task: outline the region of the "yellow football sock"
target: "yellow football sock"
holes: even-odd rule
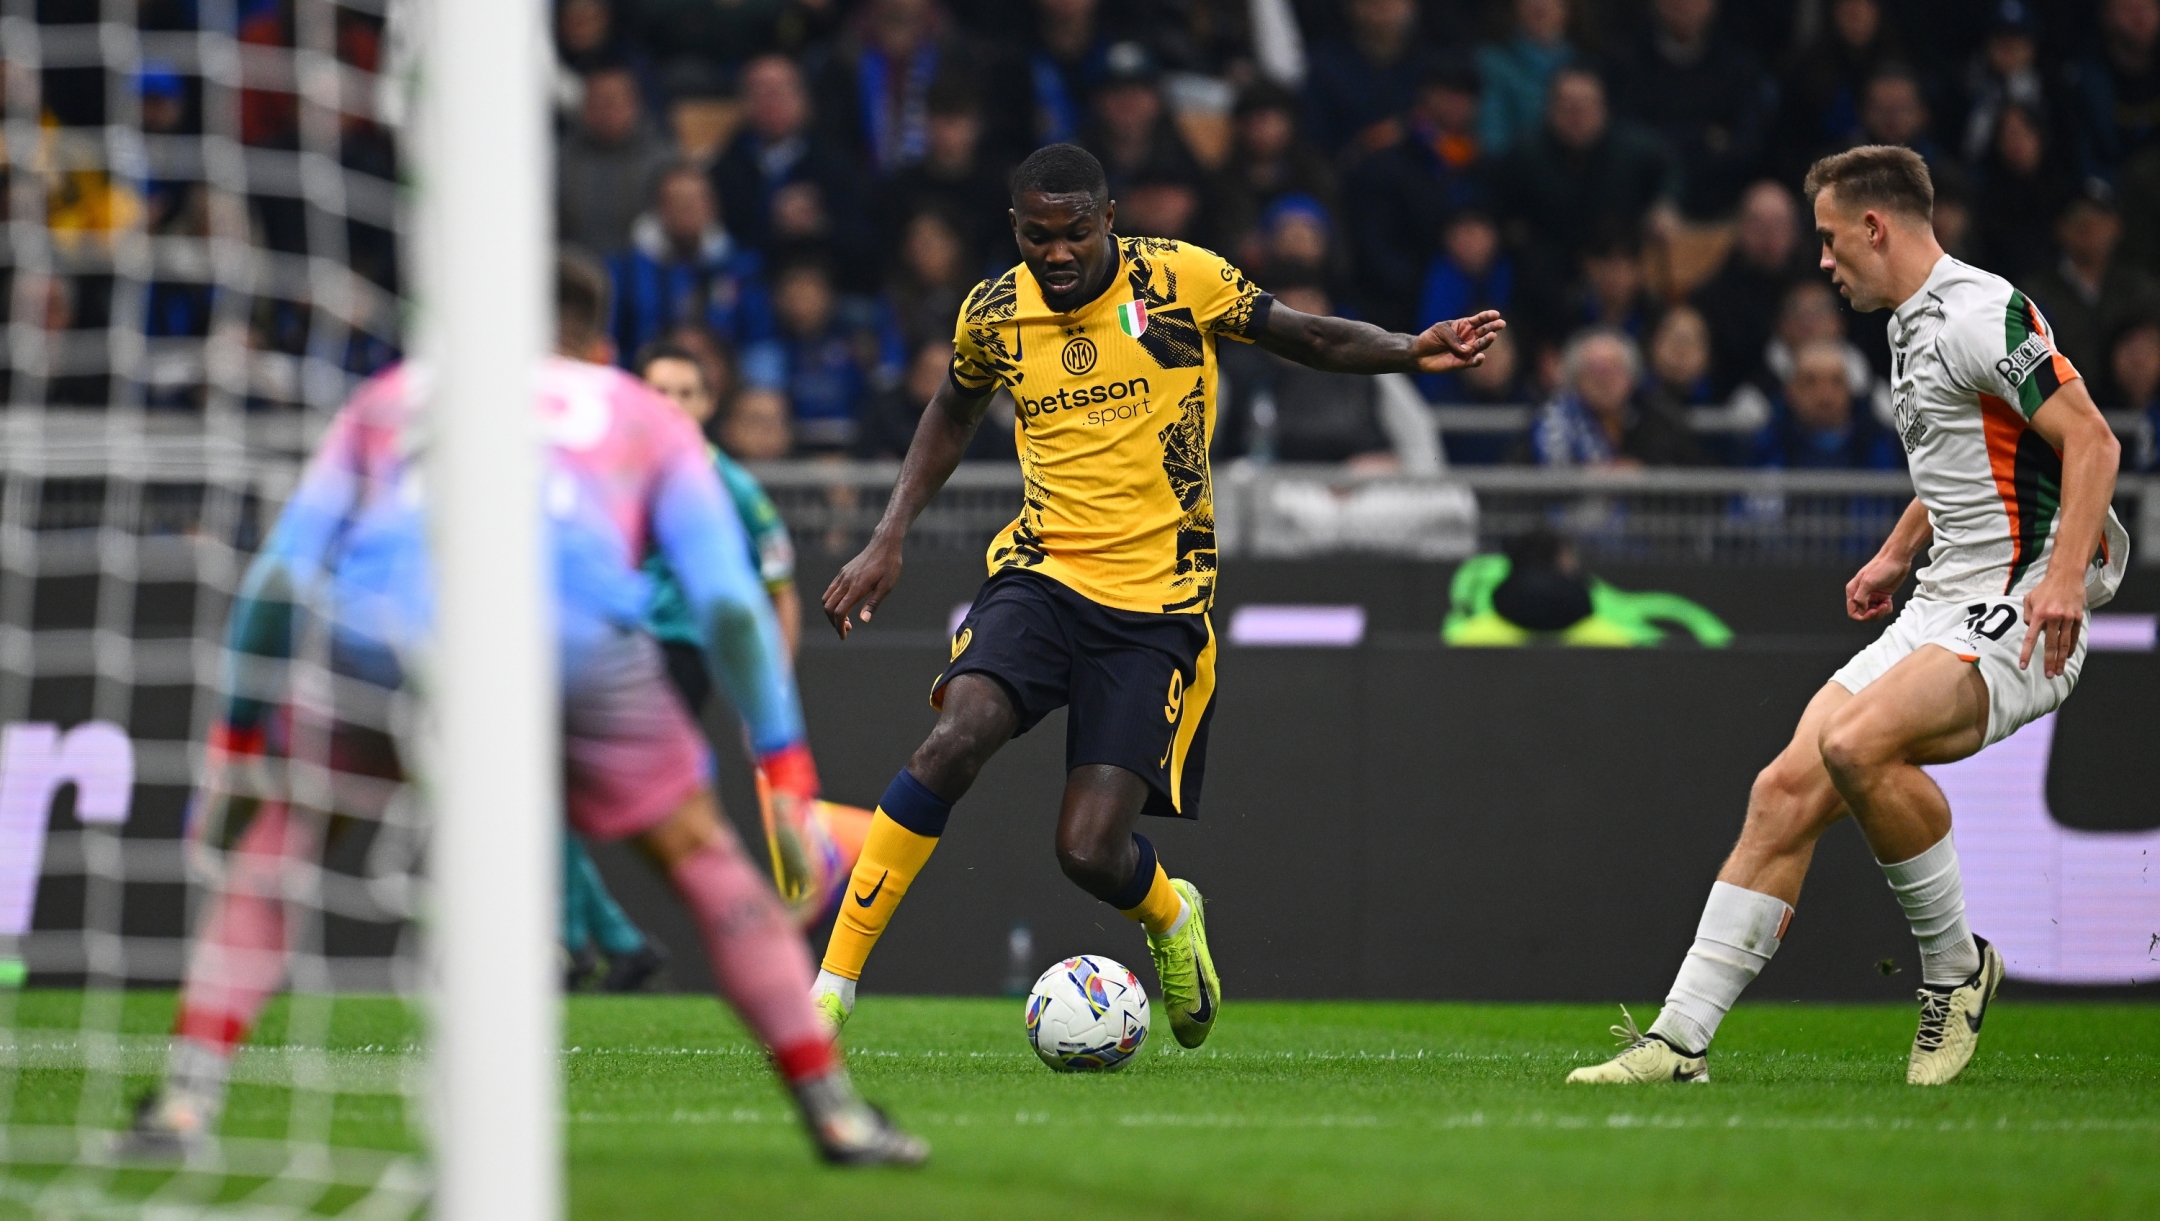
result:
[[[841,897],[839,914],[825,952],[821,969],[850,980],[859,979],[868,955],[889,922],[902,897],[939,842],[937,836],[919,834],[898,824],[881,805],[872,818],[846,893]]]
[[[1142,924],[1150,935],[1158,938],[1167,935],[1176,924],[1184,908],[1184,899],[1172,886],[1167,873],[1157,861],[1153,867],[1153,877],[1145,898],[1135,907],[1122,909],[1122,914]]]

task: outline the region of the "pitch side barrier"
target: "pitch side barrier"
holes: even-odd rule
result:
[[[1910,480],[1903,472],[1777,471],[1746,469],[1559,470],[1520,466],[1458,466],[1432,477],[1363,474],[1332,466],[1267,465],[1241,461],[1218,465],[1214,486],[1217,542],[1222,558],[1392,557],[1426,561],[1458,559],[1535,528],[1569,536],[1585,560],[1600,564],[1800,566],[1857,563],[1874,552],[1913,495]],[[791,527],[799,552],[812,563],[821,555],[844,561],[869,539],[898,475],[898,462],[810,462],[753,465]],[[1024,485],[1017,464],[963,463],[908,535],[912,552],[980,554],[989,537],[1018,514]],[[2133,563],[2160,566],[2160,477],[2123,475],[2118,481],[2116,508],[2135,541],[2155,540],[2134,550]]]

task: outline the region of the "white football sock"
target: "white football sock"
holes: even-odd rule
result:
[[[1684,1050],[1697,1053],[1706,1051],[1723,1017],[1775,953],[1792,909],[1780,899],[1720,881],[1714,884],[1692,944],[1661,1011],[1649,1030]]]
[[[851,1013],[855,1006],[857,981],[840,976],[828,970],[821,969],[813,986],[811,994],[813,998],[822,994],[834,994],[839,996],[846,1011]]]
[[[1903,908],[1920,947],[1922,982],[1937,986],[1952,986],[1963,983],[1978,970],[1981,958],[1966,921],[1960,870],[1952,837],[1948,834],[1937,844],[1910,860],[1881,866]]]
[[[1192,914],[1192,904],[1180,894],[1180,909],[1179,914],[1170,927],[1159,937],[1149,934],[1150,941],[1166,943],[1176,938],[1186,926]]]

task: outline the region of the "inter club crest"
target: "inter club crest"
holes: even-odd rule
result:
[[[1117,317],[1120,331],[1129,337],[1137,339],[1147,330],[1148,318],[1146,303],[1142,300],[1136,299],[1117,307]]]

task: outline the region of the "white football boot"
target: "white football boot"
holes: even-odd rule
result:
[[[1568,1083],[1610,1084],[1638,1084],[1672,1082],[1709,1083],[1706,1054],[1689,1054],[1667,1042],[1662,1036],[1638,1031],[1627,1009],[1622,1005],[1623,1024],[1610,1027],[1611,1034],[1623,1043],[1623,1050],[1605,1063],[1574,1069],[1566,1079]]]
[[[1985,1013],[2005,974],[2001,953],[1983,938],[1973,937],[1982,963],[1973,976],[1953,987],[1922,986],[1917,993],[1921,1006],[1919,1026],[1910,1057],[1906,1082],[1913,1085],[1943,1085],[1955,1079],[1967,1065],[1975,1051]]]
[[[930,1151],[928,1143],[897,1128],[880,1109],[864,1101],[855,1091],[844,1070],[836,1068],[825,1076],[795,1085],[792,1089],[820,1156],[828,1163],[839,1166],[893,1165],[915,1167],[926,1161]]]
[[[118,1136],[113,1151],[121,1158],[136,1160],[178,1160],[191,1157],[212,1138],[223,1099],[209,1096],[205,1092],[180,1088],[168,1084],[139,1099],[129,1129]]]

